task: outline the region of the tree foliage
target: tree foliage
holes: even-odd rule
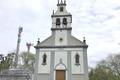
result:
[[[21,68],[33,71],[34,64],[35,60],[35,55],[33,53],[23,52],[21,54],[22,64]]]
[[[120,76],[120,54],[116,54],[118,55],[113,55],[108,57],[108,64],[109,62],[108,66],[110,67],[114,74]],[[119,77],[119,79],[120,79],[120,78]]]
[[[10,53],[6,56],[0,55],[0,71],[6,70],[7,69],[11,69],[9,68],[13,67],[14,61],[13,62],[15,55],[15,53]]]
[[[120,54],[116,54],[118,55],[112,55],[108,56],[105,60],[102,60],[102,61],[98,63],[96,67],[91,69],[91,71],[89,73],[89,80],[120,80]]]
[[[19,57],[20,58],[19,61],[23,63],[21,64],[19,64],[19,68],[20,68],[33,71],[34,64],[35,60],[35,55],[33,53],[23,52],[22,52]],[[14,68],[14,66],[15,60],[14,62],[15,58],[15,53],[10,53],[6,56],[0,55],[0,72],[8,69]]]

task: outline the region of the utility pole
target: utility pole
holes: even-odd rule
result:
[[[15,66],[14,64],[15,69],[18,68],[18,58],[20,46],[21,38],[21,34],[23,30],[22,26],[21,28],[20,26],[18,30],[18,34],[17,47],[15,57]]]

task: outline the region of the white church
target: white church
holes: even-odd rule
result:
[[[34,80],[88,80],[88,67],[87,54],[87,50],[88,46],[86,43],[85,37],[82,41],[76,38],[71,34],[72,28],[71,23],[72,25],[72,15],[67,11],[66,6],[66,1],[62,1],[62,0],[60,2],[58,1],[57,7],[57,11],[52,14],[51,16],[52,20],[52,25],[51,29],[52,33],[48,38],[41,42],[38,40],[37,44],[35,47],[36,51],[36,55]]]

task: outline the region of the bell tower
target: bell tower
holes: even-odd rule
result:
[[[71,25],[72,21],[72,15],[67,11],[66,6],[66,0],[64,1],[61,0],[61,1],[58,0],[57,9],[58,10],[54,12],[54,10],[52,16],[51,15],[52,20],[52,29],[51,27],[52,33],[55,37],[55,45],[68,45],[68,36],[71,35],[71,31],[72,29]]]
[[[70,29],[71,27],[72,19],[72,15],[71,14],[67,12],[66,7],[66,1],[63,2],[62,0],[61,1],[60,3],[59,0],[58,0],[57,9],[57,10],[55,13],[53,10],[53,13],[51,17],[52,17],[52,29]]]

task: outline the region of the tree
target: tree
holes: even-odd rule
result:
[[[114,77],[112,72],[110,68],[105,65],[106,63],[105,64],[103,60],[101,63],[97,64],[96,68],[92,69],[94,68],[92,68],[89,74],[89,76],[90,80],[114,80]]]
[[[14,51],[13,53],[10,53],[6,56],[0,55],[0,71],[1,71],[12,68],[14,63],[14,60],[13,62],[15,55]]]
[[[19,65],[20,68],[33,71],[34,64],[35,60],[35,55],[32,53],[22,52],[20,56],[22,63],[20,67]],[[0,55],[0,72],[4,70],[14,68],[14,67],[15,53],[10,53],[6,56]]]
[[[94,69],[93,67],[89,73],[89,79],[92,80],[120,80],[120,54],[116,54],[118,55],[112,55],[108,56],[105,60],[100,61]]]
[[[110,68],[113,72],[116,77],[120,80],[120,54],[115,54],[117,55],[111,55],[109,56],[107,61],[108,65],[109,68],[110,66]]]
[[[22,64],[21,68],[24,69],[28,70],[33,71],[35,59],[35,55],[33,53],[23,52],[21,54]]]

